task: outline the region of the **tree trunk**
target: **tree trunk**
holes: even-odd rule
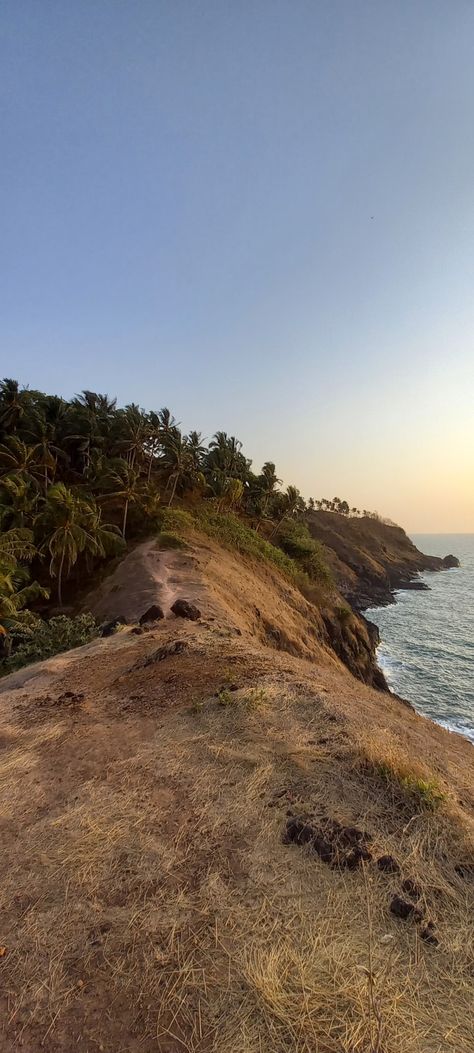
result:
[[[127,518],[128,512],[129,500],[127,497],[126,503],[125,501],[123,520],[122,529],[122,536],[125,541],[126,531]]]
[[[273,531],[272,531],[270,535],[270,539],[271,539],[275,536],[285,520],[287,518],[288,512],[285,512],[285,513],[280,520],[276,525]]]
[[[64,606],[63,605],[62,598],[62,578],[64,563],[65,555],[65,551],[63,548],[60,564],[58,576],[58,587],[57,591],[58,595],[58,602],[60,607]]]
[[[172,490],[168,504],[168,507],[170,507],[175,496],[177,484],[178,482],[178,473],[176,473],[175,476]]]

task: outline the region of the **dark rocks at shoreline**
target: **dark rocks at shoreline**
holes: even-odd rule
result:
[[[459,559],[455,556],[451,554],[444,556],[442,562],[443,568],[448,569],[460,567],[460,563]]]
[[[407,590],[424,591],[430,591],[430,586],[426,583],[416,578],[414,579],[409,579],[405,581],[401,581],[397,586],[397,589],[407,591]]]

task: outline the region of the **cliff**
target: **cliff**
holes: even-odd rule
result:
[[[316,511],[308,513],[307,521],[311,534],[324,545],[327,559],[339,589],[353,608],[360,611],[371,606],[382,606],[394,601],[394,590],[406,588],[427,589],[428,585],[419,579],[419,571],[438,571],[460,565],[457,559],[453,554],[442,558],[426,555],[419,551],[402,528],[368,517],[357,518],[343,516],[332,512]]]
[[[3,876],[1,891],[1,1050],[52,1053],[131,1050],[143,1053],[283,1053],[294,1051],[414,1053],[467,1053],[472,1049],[474,873],[472,745],[414,713],[395,698],[353,678],[326,641],[324,619],[277,570],[195,534],[182,550],[162,551],[153,540],[136,547],[88,600],[99,616],[124,613],[133,621],[116,634],[8,676],[0,682],[0,796]],[[175,617],[171,609],[179,597],[199,607],[198,621]],[[135,622],[151,602],[162,605],[164,617],[142,628]]]

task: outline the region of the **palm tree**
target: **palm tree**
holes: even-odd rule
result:
[[[22,422],[30,409],[32,393],[26,388],[20,389],[18,382],[12,379],[4,378],[0,385],[0,428],[6,433],[14,433],[17,429],[18,425]]]
[[[49,569],[51,577],[58,577],[57,593],[59,605],[62,606],[62,585],[64,577],[68,576],[72,568],[76,563],[80,554],[86,552],[98,554],[97,542],[87,528],[90,524],[88,521],[89,509],[84,499],[76,495],[61,482],[49,487],[45,509],[38,521],[46,534],[42,549],[49,552],[50,560]]]
[[[153,410],[147,414],[145,450],[149,457],[147,479],[150,484],[152,469],[157,462],[162,443],[163,431],[160,415]]]
[[[179,428],[179,424],[173,416],[168,408],[164,407],[159,411],[158,416],[160,423],[162,433],[165,437],[175,432]]]
[[[3,466],[6,472],[14,472],[23,474],[31,478],[38,473],[38,469],[41,468],[40,457],[40,450],[38,445],[28,445],[16,436],[11,434],[6,440],[4,444],[0,444],[0,468]]]
[[[270,462],[265,462],[260,475],[255,480],[255,489],[257,501],[257,508],[259,513],[259,517],[256,526],[257,532],[263,520],[268,514],[270,503],[278,491],[281,480],[277,477],[274,463]]]
[[[33,535],[30,530],[22,529],[11,529],[0,534],[0,627],[5,635],[6,627],[16,627],[21,625],[25,618],[21,613],[26,606],[41,597],[47,599],[50,593],[36,582],[29,582],[29,572],[27,568],[20,565],[19,561],[30,562],[37,553],[33,540]]]
[[[39,497],[39,491],[36,482],[29,476],[24,473],[17,472],[4,475],[0,480],[0,490],[2,494],[0,508],[0,530],[7,521],[9,526],[21,528],[25,526],[25,521],[31,522],[34,518]]]
[[[222,431],[217,431],[209,444],[210,458],[215,460],[217,467],[226,472],[230,476],[235,476],[235,471],[242,448],[242,443],[233,436],[228,436],[226,432]]]
[[[285,519],[293,515],[298,508],[301,499],[299,490],[292,485],[288,485],[286,492],[282,496],[281,506],[280,511],[283,510],[283,513],[280,518],[270,536],[272,538],[277,534]]]
[[[81,474],[87,475],[89,471],[92,452],[94,448],[103,448],[110,436],[111,430],[117,414],[116,407],[116,400],[88,390],[84,390],[81,395],[75,397],[71,404],[72,413],[71,418],[72,431],[68,434],[68,442],[72,444],[81,462]]]
[[[183,483],[186,478],[191,479],[194,473],[192,460],[186,439],[177,428],[174,432],[167,436],[164,442],[164,451],[162,459],[162,464],[168,477],[167,488],[171,485],[171,491],[168,506],[171,506],[177,490],[178,483]]]
[[[185,439],[191,463],[195,472],[201,472],[204,458],[206,452],[206,448],[203,443],[201,432],[191,431]]]
[[[106,558],[120,553],[125,547],[125,543],[119,528],[115,525],[102,520],[101,510],[93,500],[84,501],[84,521],[87,527],[87,531],[95,543],[86,552],[86,562],[90,563],[92,557]]]
[[[125,541],[129,507],[133,504],[140,504],[142,500],[142,488],[138,470],[132,467],[126,462],[118,458],[110,462],[105,480],[108,490],[102,495],[101,500],[111,501],[116,500],[122,503],[123,509],[121,535]]]
[[[129,404],[122,410],[117,411],[115,423],[118,437],[117,447],[125,452],[126,461],[132,469],[145,451],[149,432],[149,423],[147,417],[137,404]]]

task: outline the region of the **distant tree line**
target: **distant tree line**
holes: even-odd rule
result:
[[[73,572],[78,579],[90,572],[99,561],[119,553],[128,538],[144,532],[157,521],[162,505],[172,506],[178,497],[190,502],[211,501],[218,511],[239,511],[250,517],[254,528],[272,538],[286,521],[315,508],[347,515],[362,514],[338,498],[306,502],[293,484],[281,491],[274,463],[266,462],[259,473],[253,471],[238,439],[219,430],[206,446],[200,431],[184,433],[168,408],[146,412],[134,403],[119,408],[113,398],[87,390],[70,400],[20,386],[15,380],[5,379],[0,384],[0,625],[20,619],[21,613],[33,600],[46,596],[49,579],[54,579],[58,604],[62,605],[64,585]],[[32,563],[39,582],[31,580],[27,565]]]

